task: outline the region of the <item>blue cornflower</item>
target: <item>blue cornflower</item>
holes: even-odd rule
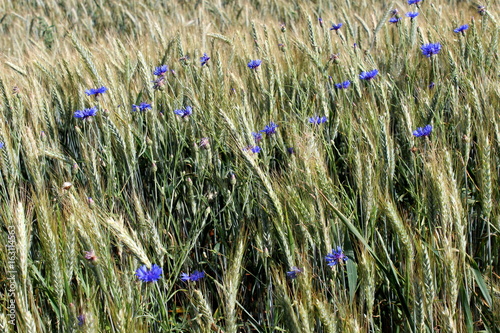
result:
[[[202,57],[200,57],[201,66],[205,65],[210,59],[206,53],[204,53]]]
[[[139,104],[141,105],[137,105],[133,104],[132,107],[132,111],[146,111],[148,109],[152,109],[152,108],[151,104],[145,103],[143,102]]]
[[[82,110],[78,110],[74,113],[74,117],[77,118],[85,119],[89,117],[94,116],[96,115],[97,111],[96,107],[91,107],[93,108],[89,108]]]
[[[86,320],[86,318],[84,314],[80,314],[82,315],[77,316],[78,324],[78,326],[83,326],[85,324]]]
[[[389,20],[390,23],[396,23],[400,21],[402,19],[398,17],[391,17]]]
[[[259,59],[255,60],[251,60],[247,65],[250,69],[257,69],[261,64],[263,62]]]
[[[318,19],[318,21],[319,23],[322,28],[323,28],[323,20],[320,16]]]
[[[261,152],[261,147],[257,146],[250,145],[248,146],[244,148],[243,147],[243,151],[250,151],[255,154]]]
[[[0,149],[1,149],[5,146],[4,142],[0,142]]]
[[[429,44],[425,44],[421,46],[422,54],[426,56],[426,57],[430,57],[435,54],[437,54],[440,52],[441,48],[441,44],[439,43],[431,43]]]
[[[304,271],[295,266],[293,266],[290,271],[286,273],[289,278],[292,279],[296,279],[299,274],[303,272]]]
[[[205,272],[196,270],[190,275],[186,273],[181,273],[181,278],[180,276],[181,281],[187,282],[192,281],[194,282],[199,280],[203,278],[205,276]]]
[[[103,93],[104,93],[109,89],[104,86],[103,86],[99,88],[86,90],[85,92],[88,96],[95,95],[96,95],[96,97]]]
[[[335,84],[335,87],[338,89],[347,89],[350,85],[351,83],[348,79],[347,81],[343,81],[345,82]]]
[[[262,134],[259,132],[252,132],[252,134],[254,138],[255,143],[257,143],[262,140]]]
[[[334,24],[332,24],[332,28],[331,26],[330,30],[334,30],[336,31],[340,29],[342,27],[343,23],[340,23],[336,25]]]
[[[327,117],[323,117],[316,116],[312,117],[311,117],[308,119],[310,124],[311,123],[317,125],[327,122]]]
[[[432,125],[429,124],[422,128],[423,127],[418,127],[413,133],[414,136],[416,137],[429,136],[431,133],[433,128]]]
[[[152,269],[149,269],[144,265],[140,267],[140,268],[136,270],[136,276],[141,280],[144,282],[156,282],[161,277],[159,276],[163,274],[162,268],[155,264],[153,264],[151,268]]]
[[[186,106],[185,109],[180,109],[174,110],[174,113],[177,115],[182,116],[180,117],[184,118],[191,115],[192,113],[192,107],[190,106]]]
[[[432,82],[428,85],[429,90],[430,89],[434,88],[435,84],[436,83]]]
[[[404,14],[408,17],[412,19],[418,16],[419,14],[419,12],[407,12],[409,13]]]
[[[329,266],[334,266],[338,264],[342,263],[342,260],[347,262],[348,258],[343,252],[342,249],[339,245],[336,251],[332,249],[332,253],[327,254],[327,256],[325,256],[325,260],[326,260]]]
[[[204,276],[205,278],[205,273],[203,271],[199,271],[195,270],[191,276],[191,281],[197,281],[203,278]]]
[[[463,32],[469,28],[469,25],[465,24],[466,25],[463,25],[455,29],[454,30],[455,33]]]
[[[262,132],[269,136],[276,133],[276,128],[279,126],[275,123],[273,122],[270,122],[268,126],[267,124],[266,126],[263,130],[259,131]]]
[[[161,65],[163,66],[156,67],[153,73],[154,75],[159,76],[163,76],[168,70],[168,66],[166,65]]]
[[[257,153],[261,152],[261,147],[257,146],[253,146],[255,147],[251,148],[251,152],[253,153]]]
[[[374,78],[378,73],[378,71],[379,70],[375,69],[374,70],[366,72],[362,72],[359,76],[360,79],[365,80],[370,80]]]
[[[290,154],[295,154],[295,151],[293,147],[289,147],[288,149],[287,147],[287,152]]]
[[[410,5],[419,3],[421,0],[408,0],[408,4]]]

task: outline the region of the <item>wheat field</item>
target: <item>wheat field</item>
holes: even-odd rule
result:
[[[476,3],[452,0],[368,1],[228,0],[222,1],[0,0],[0,18],[0,328],[1,332],[306,332],[499,332],[500,323],[500,82],[498,2]]]

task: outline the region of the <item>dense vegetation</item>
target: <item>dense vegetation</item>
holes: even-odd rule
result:
[[[431,0],[385,3],[374,1],[262,1],[252,0],[204,1],[1,1],[0,15],[0,220],[1,232],[0,326],[4,332],[446,332],[497,331],[500,321],[500,187],[500,90],[498,2],[473,5],[461,1]]]

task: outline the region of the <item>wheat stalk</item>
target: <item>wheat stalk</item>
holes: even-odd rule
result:
[[[229,333],[237,333],[237,313],[236,308],[239,285],[241,280],[243,257],[246,247],[246,234],[241,232],[239,236],[236,240],[234,249],[229,259],[230,263],[228,270],[224,278],[224,286],[223,284],[225,299],[226,299],[225,306],[226,330]]]
[[[125,228],[123,220],[115,221],[112,217],[105,220],[104,225],[108,227],[111,231],[117,238],[117,239],[125,244],[138,258],[142,262],[149,268],[151,267],[151,262],[150,262],[146,253],[137,239],[132,237],[130,233],[135,234],[132,230],[129,231]]]

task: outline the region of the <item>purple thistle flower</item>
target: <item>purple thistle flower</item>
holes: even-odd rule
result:
[[[84,251],[85,254],[84,258],[93,263],[95,263],[98,259],[98,258],[93,250],[89,250],[91,251]]]
[[[335,87],[338,89],[347,89],[350,85],[351,83],[348,79],[347,81],[343,81],[345,82],[335,84]]]
[[[425,44],[421,46],[422,54],[426,56],[426,57],[430,57],[435,54],[437,54],[440,52],[441,48],[441,44],[439,43],[431,43],[429,44]]]
[[[408,4],[410,5],[414,4],[418,4],[421,0],[408,0]]]
[[[191,115],[192,113],[192,107],[190,106],[186,106],[185,109],[178,109],[174,110],[174,113],[177,115],[181,116],[182,118],[186,118],[186,117]]]
[[[330,30],[334,30],[336,31],[340,29],[342,27],[343,23],[338,23],[337,25],[333,24],[332,23],[332,28],[331,26]]]
[[[332,249],[332,253],[327,254],[327,256],[325,256],[325,260],[327,261],[328,265],[332,267],[336,265],[348,260],[348,257],[343,253],[342,248],[338,246],[336,251]]]
[[[153,264],[151,268],[152,269],[149,269],[144,265],[140,267],[140,268],[136,270],[136,276],[141,280],[144,282],[157,282],[162,274],[162,268],[155,264]]]
[[[374,70],[366,72],[362,72],[359,76],[360,79],[365,80],[370,80],[374,78],[378,73],[378,71],[379,70],[375,69]]]
[[[162,74],[162,76],[159,76],[156,80],[152,81],[154,84],[153,88],[156,89],[160,89],[165,83],[165,78]]]
[[[252,132],[252,134],[254,138],[255,143],[257,143],[261,141],[262,139],[262,134],[259,132]]]
[[[414,136],[416,137],[429,136],[431,133],[433,128],[432,125],[429,124],[422,128],[423,127],[418,127],[413,133]]]
[[[247,65],[250,69],[257,69],[261,64],[263,62],[259,59],[255,60],[251,60]]]
[[[204,66],[210,59],[206,53],[204,53],[202,57],[200,57],[201,66]]]
[[[327,122],[327,117],[323,117],[315,116],[314,117],[310,117],[308,120],[310,124],[311,123],[317,125]]]
[[[339,54],[331,54],[329,57],[329,61],[331,61],[335,63],[339,63]],[[329,76],[329,80],[332,80],[332,76]]]
[[[296,279],[299,274],[303,272],[304,271],[295,266],[293,266],[290,271],[286,273],[288,277],[288,278],[292,279]]]
[[[152,109],[151,104],[145,103],[143,102],[139,105],[132,104],[132,111],[146,111],[148,109]]]
[[[89,108],[82,110],[78,110],[74,113],[74,117],[76,118],[85,119],[89,117],[94,116],[96,115],[97,111],[96,107],[91,107],[93,108]]]
[[[400,21],[402,19],[398,17],[391,17],[389,20],[390,23],[396,23]]]
[[[95,95],[97,97],[101,94],[105,93],[105,92],[109,89],[104,86],[103,86],[99,88],[86,90],[85,92],[88,96]]]
[[[271,136],[271,135],[276,133],[276,128],[279,126],[276,123],[272,122],[270,122],[268,126],[267,124],[266,126],[263,130],[259,131],[262,132],[266,134],[267,136]]]
[[[454,30],[455,33],[459,33],[462,32],[462,33],[469,28],[469,25],[465,24],[466,25],[463,25],[455,29]]]
[[[210,142],[208,137],[204,137],[200,139],[199,147],[206,149],[208,149],[210,146]]]
[[[190,275],[186,273],[181,273],[181,278],[180,276],[181,281],[187,282],[191,281],[195,282],[205,277],[205,272],[196,270]]]
[[[418,16],[419,14],[419,12],[407,12],[409,13],[404,14],[408,17],[412,19]]]
[[[153,73],[154,75],[159,76],[163,76],[168,70],[168,66],[166,65],[161,65],[163,66],[156,67]]]

